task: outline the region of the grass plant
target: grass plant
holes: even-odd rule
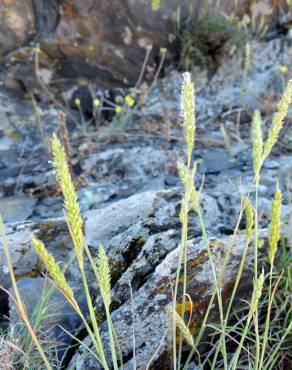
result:
[[[181,68],[189,70],[195,64],[207,65],[211,62],[218,61],[218,56],[229,53],[233,50],[237,49],[243,52],[248,39],[247,34],[233,23],[224,17],[219,15],[211,15],[207,14],[200,17],[196,24],[191,26],[183,27],[179,30],[178,36],[181,46],[180,60],[179,64]]]
[[[265,143],[263,141],[260,112],[255,112],[252,125],[253,160],[254,168],[254,177],[247,196],[244,200],[238,220],[240,222],[244,210],[246,210],[247,218],[246,244],[233,290],[227,311],[226,316],[223,318],[223,306],[220,307],[220,285],[225,269],[234,241],[229,246],[221,271],[219,280],[213,270],[213,276],[216,289],[215,289],[205,316],[202,327],[197,336],[199,340],[195,342],[195,347],[198,345],[203,334],[209,313],[215,297],[217,295],[219,309],[220,323],[217,330],[221,333],[217,345],[214,358],[211,365],[211,369],[217,369],[217,357],[220,352],[222,356],[224,369],[229,369],[236,370],[243,345],[250,327],[251,320],[253,320],[256,346],[255,351],[255,363],[253,369],[261,369],[267,338],[267,333],[269,325],[267,318],[265,329],[265,333],[263,337],[263,343],[261,343],[262,338],[259,333],[258,320],[258,307],[265,279],[264,271],[258,277],[258,248],[259,240],[258,195],[258,191],[260,179],[260,173],[264,160],[267,158],[276,142],[289,106],[291,102],[292,96],[291,81],[289,81],[280,101],[278,105],[278,109],[268,133],[268,137]],[[227,364],[228,355],[226,351],[226,331],[229,315],[232,308],[232,303],[239,283],[241,278],[248,246],[251,239],[253,229],[254,267],[254,286],[249,311],[245,320],[245,325],[240,340],[232,358]],[[270,236],[270,250],[269,255],[275,255],[275,251],[279,240],[279,232],[280,218],[279,213],[281,196],[278,190],[273,205],[273,209],[271,217]],[[202,216],[198,211],[200,208],[196,192],[196,200],[194,208],[197,212],[200,220],[203,235],[210,260],[211,267],[212,269],[212,257],[208,249],[209,244]],[[187,132],[188,126],[184,123],[187,162],[190,163],[190,153],[194,144],[189,145]],[[183,179],[187,176],[185,174],[181,177],[185,186],[191,187],[193,183],[194,177],[189,176],[189,182]],[[249,200],[251,191],[255,187],[255,205],[253,208]],[[182,229],[182,235],[187,229],[187,213],[185,210]],[[189,111],[194,108],[191,104],[184,103],[183,110]],[[195,350],[193,349],[184,367],[186,369]],[[178,267],[178,275],[180,272],[181,257],[182,251],[179,256]],[[187,123],[192,114],[184,114],[185,121]],[[237,234],[239,223],[237,223],[233,237]],[[268,307],[272,305],[271,294],[268,303]],[[188,209],[183,198],[182,207]],[[286,338],[288,330],[283,335],[281,341]],[[176,341],[173,346],[175,352]],[[176,365],[176,361],[174,361],[174,369]],[[174,341],[177,336],[173,335]],[[175,324],[172,329],[175,330]],[[188,172],[184,169],[184,173]],[[186,275],[184,272],[184,280]]]
[[[289,295],[291,296],[291,273],[284,241],[282,248],[282,260],[277,264],[277,253],[281,237],[281,212],[282,194],[277,185],[271,208],[271,217],[266,258],[269,269],[267,275],[260,265],[267,266],[259,257],[259,227],[260,227],[258,194],[263,164],[276,143],[284,122],[292,97],[292,81],[289,81],[280,101],[266,140],[263,137],[260,111],[254,113],[251,128],[252,150],[254,176],[247,193],[242,197],[239,215],[230,243],[226,248],[224,260],[218,274],[215,267],[200,202],[200,195],[195,186],[196,163],[192,157],[196,139],[195,98],[195,89],[189,73],[185,73],[183,77],[181,105],[185,146],[185,159],[178,162],[179,175],[183,185],[183,193],[180,214],[180,221],[182,226],[172,303],[167,309],[171,318],[173,345],[173,370],[188,369],[189,364],[200,351],[200,343],[208,328],[214,330],[211,337],[215,346],[211,354],[206,354],[204,362],[209,369],[237,370],[235,369],[272,370],[287,346],[287,341],[292,329]],[[87,320],[79,305],[73,289],[66,280],[66,267],[62,270],[58,263],[48,251],[43,243],[34,236],[31,237],[32,244],[50,275],[54,283],[80,317],[92,341],[95,350],[89,350],[103,368],[117,370],[123,368],[121,356],[117,356],[119,347],[110,312],[111,296],[110,270],[104,247],[100,246],[97,261],[92,257],[83,232],[83,221],[65,150],[59,139],[54,134],[52,142],[53,163],[57,179],[64,197],[64,212],[73,244],[89,312],[90,320]],[[195,337],[191,333],[185,320],[187,289],[187,273],[189,213],[195,211],[200,223],[202,236],[209,259],[214,289],[201,326]],[[42,318],[36,311],[36,327],[30,322],[17,286],[2,219],[0,217],[0,229],[2,236],[2,242],[10,273],[16,305],[30,338],[30,349],[37,350],[46,369],[52,370],[53,366],[37,334]],[[246,217],[245,246],[228,302],[223,302],[222,291],[222,283],[226,269],[244,212]],[[109,337],[110,359],[105,352],[105,344],[102,340],[85,270],[85,263],[89,263],[96,277],[104,306]],[[243,309],[235,307],[235,299],[242,276],[248,251],[252,244],[253,251],[253,287],[250,299]],[[216,325],[209,322],[209,315],[214,304],[217,299],[219,321]],[[183,340],[192,347],[186,361],[183,355]],[[52,290],[50,290],[42,304],[47,302]],[[277,326],[276,321],[280,316],[282,327]],[[177,304],[181,305],[180,315],[177,311]],[[254,200],[251,195],[254,190],[255,194]],[[182,276],[182,285],[178,284]],[[133,103],[128,99],[128,106]],[[89,349],[84,345],[84,351]]]

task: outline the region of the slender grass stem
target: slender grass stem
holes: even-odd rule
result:
[[[184,241],[187,236],[187,231],[188,227],[187,226],[188,220],[183,221],[182,230],[182,234],[180,247],[177,265],[176,276],[173,299],[173,312],[176,312],[177,297],[178,293],[178,288],[180,276],[182,262],[184,257],[185,243]],[[173,359],[174,369],[177,369],[177,364],[176,345],[176,323],[175,316],[173,313]],[[179,357],[178,358],[178,362],[180,362]],[[182,311],[183,309],[183,304],[182,306]],[[182,298],[185,299],[185,297]]]
[[[215,290],[218,302],[220,321],[222,328],[221,328],[223,331],[224,323],[224,318],[223,305],[221,291],[221,281],[217,279],[217,276],[210,248],[209,241],[207,234],[205,225],[202,213],[200,206],[198,208],[198,214],[202,233],[205,246],[206,247],[210,263],[214,282],[215,286]],[[224,362],[224,369],[227,369],[227,354],[226,350],[225,337],[221,336],[220,344]]]
[[[111,318],[110,312],[108,307],[105,304],[106,315],[109,334],[110,342],[111,353],[114,369],[118,368],[117,362],[117,358],[115,344],[115,336],[113,324]],[[94,273],[97,280],[98,282],[99,278],[99,274],[95,263],[90,252],[88,245],[85,240],[84,245],[85,243],[84,248]],[[121,359],[121,363],[122,365],[122,361]]]
[[[250,323],[250,322],[252,318],[252,313],[251,308],[248,315],[248,316],[240,342],[237,348],[231,364],[232,364],[232,366],[231,370],[236,370],[239,358],[243,344],[246,338]]]
[[[104,369],[108,370],[109,369],[107,363],[104,352],[103,346],[102,344],[100,335],[96,318],[90,294],[86,277],[85,272],[84,270],[81,270],[81,276],[88,307],[90,315],[91,321],[93,327],[96,340],[97,348],[96,348],[99,355],[101,359]]]
[[[255,217],[254,236],[254,240],[253,244],[254,248],[254,281],[257,281],[258,271],[258,227],[259,219],[258,214],[259,196],[258,198],[259,187],[260,175],[258,174],[256,175],[255,190]],[[258,369],[259,358],[260,354],[260,340],[259,335],[257,330],[255,330],[256,340],[256,356],[255,369]],[[254,323],[255,329],[259,328],[258,327],[258,307],[256,307],[254,318]]]
[[[246,201],[242,206],[239,213],[235,227],[233,231],[229,245],[226,252],[220,272],[220,280],[222,280],[225,269],[229,260],[230,255],[235,242],[236,238],[239,228],[246,206]],[[213,292],[206,310],[201,327],[195,341],[195,348],[199,345],[201,339],[204,333],[206,325],[216,294],[218,288]],[[187,366],[188,366],[195,352],[192,348],[192,350],[189,355],[183,368],[183,370],[187,370]],[[248,200],[255,183],[256,177],[254,176],[250,185],[246,197],[247,201]]]
[[[268,340],[268,334],[270,326],[271,309],[276,291],[281,279],[282,279],[283,271],[282,272],[273,290],[272,289],[272,282],[273,264],[271,264],[270,269],[269,287],[268,298],[268,308],[265,323],[265,325],[263,337],[262,349],[259,363],[258,368],[260,370],[263,368],[264,357]]]
[[[183,270],[183,290],[182,297],[181,316],[184,321],[185,311],[186,293],[187,273],[187,249],[188,229],[188,219],[183,226],[182,234],[182,238],[183,254],[184,263]],[[177,366],[179,370],[181,367],[181,363],[182,347],[183,337],[181,332],[180,331],[179,342],[178,362]]]
[[[261,370],[272,370],[275,362],[275,359],[278,355],[279,357],[279,349],[280,349],[283,342],[288,335],[291,335],[292,327],[292,322],[291,320],[285,331],[283,335],[280,340],[279,340],[277,345],[270,356],[269,356],[268,360]]]
[[[223,328],[225,329],[222,333],[221,331],[221,337],[225,336],[225,332],[228,321],[229,316],[232,306],[235,295],[241,278],[245,262],[248,249],[250,241],[248,239],[245,244],[245,246],[238,271],[235,282],[232,292],[225,316]],[[217,358],[219,353],[220,347],[218,346],[215,353],[212,364],[212,369],[215,369],[216,363]]]
[[[107,321],[108,330],[109,334],[110,344],[112,360],[114,370],[118,370],[117,357],[116,355],[115,342],[113,331],[113,324],[111,318],[110,312],[108,307],[106,306],[105,306]]]
[[[259,186],[259,175],[256,176],[255,189],[255,218],[254,237],[254,276],[256,280],[258,273],[258,220],[259,222],[258,215],[258,204],[259,200],[258,196]]]

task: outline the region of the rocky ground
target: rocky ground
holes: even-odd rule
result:
[[[127,117],[127,126],[123,122],[123,112],[115,116],[116,125],[106,124],[99,117],[86,123],[86,111],[81,118],[78,110],[72,110],[68,99],[67,127],[72,154],[72,165],[85,223],[85,233],[94,258],[100,243],[104,243],[112,268],[113,298],[113,318],[124,356],[126,369],[133,368],[133,344],[130,339],[135,326],[137,369],[143,369],[164,337],[152,367],[158,369],[163,364],[167,367],[167,354],[170,349],[169,339],[165,332],[168,320],[165,308],[171,297],[170,281],[174,275],[180,231],[178,216],[181,190],[176,167],[177,159],[183,155],[184,146],[180,121],[180,105],[181,73],[171,69],[164,71],[165,77],[159,80],[147,93],[142,106],[135,106]],[[268,129],[279,98],[289,76],[281,71],[281,66],[292,67],[292,39],[286,36],[266,42],[252,42],[251,47],[252,61],[243,89],[242,84],[242,56],[235,55],[225,60],[211,76],[206,69],[195,68],[194,75],[197,97],[197,141],[194,155],[198,163],[197,186],[202,186],[202,204],[217,269],[221,266],[240,205],[240,191],[246,193],[253,175],[252,170],[251,145],[249,137],[251,117],[254,109],[260,109],[264,118],[264,132]],[[51,99],[21,99],[3,89],[0,93],[0,210],[5,220],[16,276],[30,313],[41,293],[44,284],[38,259],[31,247],[29,234],[31,230],[41,238],[59,261],[67,262],[73,252],[63,218],[61,197],[50,161],[49,139],[54,131],[60,132],[59,109]],[[291,241],[292,214],[290,205],[292,166],[292,111],[290,110],[278,144],[270,158],[265,162],[260,188],[260,203],[262,236],[267,225],[271,200],[277,181],[283,192],[283,231]],[[190,274],[188,290],[195,304],[195,313],[192,325],[195,332],[213,288],[213,284],[197,218],[191,215],[190,248],[188,263]],[[226,295],[234,278],[244,244],[243,237],[239,234],[225,278],[223,290]],[[62,315],[69,310],[62,302],[62,297],[57,294],[51,299],[60,305],[60,316],[56,319],[68,330],[77,333],[80,323],[78,317]],[[67,273],[68,280],[80,298],[80,304],[84,306],[77,267],[74,262]],[[74,354],[73,361],[78,369],[99,369],[90,356],[83,356],[80,351]],[[3,250],[0,249],[0,279],[5,288],[11,288]],[[247,262],[241,289],[243,297],[250,285],[249,263]],[[7,297],[2,294],[0,304],[2,316],[8,314]],[[97,295],[92,274],[88,272],[93,294]],[[56,337],[62,334],[54,327],[51,334]],[[17,316],[10,305],[12,319],[17,322]],[[71,90],[63,92],[65,97],[73,95]],[[98,296],[97,306],[103,320]],[[68,343],[71,339],[66,336],[63,340]],[[80,127],[76,122],[83,122]]]

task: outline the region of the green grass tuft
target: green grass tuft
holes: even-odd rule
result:
[[[181,47],[181,51],[179,64],[182,69],[188,70],[195,64],[207,65],[211,62],[217,62],[219,57],[231,52],[235,48],[243,53],[248,40],[248,36],[244,31],[239,29],[237,25],[233,23],[229,20],[221,16],[213,16],[207,15],[200,18],[197,24],[187,26],[179,31],[178,37]]]

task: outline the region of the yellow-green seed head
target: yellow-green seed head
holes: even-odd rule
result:
[[[57,180],[61,188],[64,198],[64,204],[65,212],[72,239],[73,241],[79,265],[83,268],[83,248],[84,242],[83,229],[83,221],[80,214],[80,207],[79,207],[77,194],[72,180],[66,156],[65,151],[61,143],[54,133],[52,143],[53,163],[56,173]]]
[[[185,189],[185,195],[183,199],[181,210],[181,215],[180,217],[181,221],[186,217],[189,210],[189,207],[192,206],[196,212],[197,212],[199,204],[198,203],[198,197],[197,192],[195,186],[194,180],[196,172],[196,165],[195,163],[191,171],[186,165],[181,162],[178,162],[178,169],[180,177]]]
[[[269,260],[271,265],[273,264],[275,256],[277,251],[278,245],[280,239],[281,219],[281,213],[282,195],[281,190],[277,187],[275,191],[274,198],[272,202],[271,211],[271,219],[269,227]]]
[[[41,50],[39,44],[38,45],[37,43],[33,49],[35,53],[36,54],[40,54],[41,52]]]
[[[260,171],[262,163],[263,142],[262,129],[262,124],[261,115],[259,111],[258,110],[254,112],[254,114],[252,122],[252,128],[251,135],[253,147],[253,154],[252,152],[253,160],[253,166],[255,174],[258,175]]]
[[[282,64],[281,66],[280,64],[280,71],[282,75],[283,73],[283,75],[287,73],[288,71],[288,70],[287,66]]]
[[[191,183],[191,177],[190,172],[187,166],[180,161],[179,161],[177,166],[178,168],[179,175],[181,180],[183,184],[185,189],[187,189],[190,187]]]
[[[285,118],[290,104],[292,99],[292,80],[290,80],[287,85],[286,89],[282,96],[278,105],[278,111],[274,116],[272,125],[269,131],[268,136],[263,152],[262,160],[265,160],[269,155],[273,147],[277,141],[279,134],[283,126],[283,122]]]
[[[109,308],[111,301],[111,293],[110,295],[111,288],[110,279],[111,281],[110,272],[110,271],[107,257],[103,246],[101,245],[99,249],[98,262],[97,261],[98,267],[98,274],[100,290],[104,303],[107,308]]]
[[[254,288],[252,296],[251,305],[251,310],[253,314],[256,310],[260,299],[261,298],[264,281],[264,271],[262,271],[262,272],[256,281],[256,284],[254,284]]]
[[[187,155],[188,165],[190,162],[195,140],[195,130],[196,126],[195,115],[195,91],[193,83],[191,81],[191,75],[187,72],[183,74],[182,97],[181,107],[183,119],[183,123],[185,139],[187,147]]]
[[[248,241],[252,238],[254,221],[254,212],[252,207],[250,203],[247,198],[244,198],[245,209],[246,221],[246,238]]]
[[[123,96],[119,95],[115,97],[115,101],[116,103],[120,103],[124,102],[124,100]]]
[[[189,329],[184,322],[180,315],[179,315],[176,310],[175,312],[171,306],[169,306],[166,308],[166,312],[175,320],[176,326],[179,329],[187,343],[193,348],[195,348],[195,345],[193,337]]]
[[[191,203],[194,211],[197,213],[199,212],[199,198],[197,190],[196,190],[194,186],[191,192]]]
[[[180,213],[179,217],[180,219],[180,221],[183,225],[185,221],[186,222],[188,218],[188,214],[190,209],[190,198],[188,194],[185,194],[182,200]]]
[[[31,238],[33,247],[34,247],[38,255],[39,255],[43,262],[46,268],[55,282],[58,286],[60,288],[61,288],[68,298],[73,302],[75,302],[75,300],[73,292],[71,288],[67,283],[65,277],[58,264],[55,260],[53,256],[49,253],[43,243],[38,239],[33,236]]]

